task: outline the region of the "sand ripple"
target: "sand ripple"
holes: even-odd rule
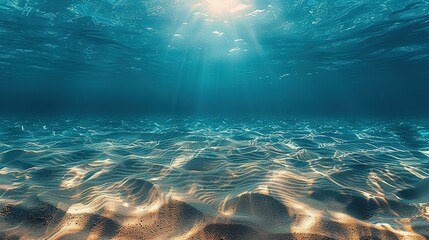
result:
[[[0,238],[89,239],[107,238],[122,239],[302,239],[423,239],[429,237],[429,134],[429,124],[422,122],[286,121],[274,120],[242,121],[219,119],[153,119],[118,121],[96,120],[14,121],[2,119],[0,127]]]

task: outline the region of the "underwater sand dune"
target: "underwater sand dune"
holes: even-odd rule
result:
[[[427,183],[429,178],[429,125],[425,123],[326,121],[242,121],[211,119],[170,119],[158,120],[145,119],[140,121],[68,120],[17,122],[3,120],[0,129],[0,239],[425,239],[429,237],[429,200]]]

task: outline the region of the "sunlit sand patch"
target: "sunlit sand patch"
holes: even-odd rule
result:
[[[333,218],[332,218],[335,222],[340,223],[341,228],[346,231],[342,233],[344,238],[345,237],[352,239],[358,239],[362,236],[368,235],[371,236],[373,231],[370,229],[376,229],[380,231],[376,236],[380,238],[384,238],[389,239],[394,236],[400,239],[409,239],[422,240],[425,238],[416,233],[402,231],[394,229],[388,224],[378,224],[372,225],[369,223],[353,218],[346,214],[337,212],[333,212],[329,214],[331,214]]]
[[[190,160],[192,159],[195,153],[187,155],[182,155],[177,157],[171,161],[171,166],[174,167],[178,168],[183,166],[185,164]]]
[[[115,163],[110,159],[106,159],[104,160],[96,160],[89,163],[88,165],[92,167],[98,167],[102,166],[104,167]]]
[[[429,150],[420,150],[420,152],[429,157]]]
[[[231,216],[236,212],[232,209],[226,209],[226,204],[231,198],[231,197],[229,194],[228,197],[227,195],[219,205],[218,210],[218,211],[221,215],[226,216]]]
[[[0,175],[5,175],[13,173],[17,174],[21,173],[21,170],[17,169],[7,168],[9,167],[2,167],[4,168],[0,169]]]
[[[389,170],[385,170],[381,177],[379,177],[379,181],[380,181],[387,186],[391,187],[392,188],[396,188],[395,184],[396,185],[398,185],[398,176],[393,175]]]
[[[376,192],[378,196],[384,196],[383,189],[379,182],[387,184],[387,182],[386,182],[380,178],[377,174],[378,173],[370,172],[368,176],[368,180],[371,185],[372,189]]]
[[[60,239],[64,236],[72,234],[81,232],[84,228],[86,226],[82,225],[87,221],[90,216],[89,216],[85,219],[66,219],[68,220],[61,223],[59,223],[59,227],[54,234],[46,238],[46,239],[51,240]]]
[[[284,145],[286,145],[286,146],[293,150],[299,149],[299,146],[293,142],[291,141],[290,141]]]
[[[259,185],[255,190],[256,193],[258,193],[266,195],[270,195],[270,191],[268,186],[266,185]]]
[[[375,227],[380,229],[382,230],[386,230],[393,233],[402,239],[408,240],[421,239],[421,240],[426,239],[423,237],[416,233],[407,231],[403,231],[396,229],[393,228],[390,224],[386,223],[377,223],[379,224],[375,224]]]
[[[54,147],[46,154],[23,160],[17,158],[23,151],[1,153],[6,162],[0,162],[0,208],[6,204],[19,205],[7,221],[0,213],[0,229],[8,234],[28,237],[35,227],[44,233],[35,239],[135,239],[139,237],[146,239],[218,239],[225,236],[233,236],[237,239],[273,239],[304,238],[310,234],[337,239],[369,239],[378,237],[384,239],[425,239],[420,234],[426,234],[425,228],[429,221],[426,190],[427,176],[426,162],[418,160],[426,155],[404,145],[399,138],[383,139],[368,133],[360,141],[355,137],[348,143],[349,130],[335,130],[335,136],[342,140],[335,146],[329,145],[334,137],[329,134],[334,130],[328,129],[322,135],[320,128],[307,123],[296,123],[295,130],[269,122],[242,124],[224,123],[212,127],[210,122],[192,123],[177,123],[171,120],[156,127],[150,121],[131,125],[138,134],[107,143],[103,131],[118,132],[122,129],[99,130],[88,135],[88,128],[76,128],[73,134],[89,138],[85,143],[85,148],[90,149],[69,157],[67,148],[68,132],[64,129],[62,138],[46,137],[55,144],[62,144],[59,150]],[[66,215],[57,221],[35,226],[31,219],[41,213],[34,210],[30,199],[33,195],[52,204]],[[48,148],[49,144],[31,144],[32,148]],[[101,153],[106,160],[99,160]]]
[[[404,169],[405,169],[412,174],[421,179],[424,179],[429,177],[429,171],[427,172],[421,169],[415,167],[408,164],[403,163]]]
[[[89,170],[81,169],[83,168],[71,167],[68,174],[73,175],[66,180],[63,180],[60,185],[63,188],[72,188],[80,184],[81,184],[82,180],[88,172],[90,172]]]
[[[305,149],[301,149],[295,153],[291,154],[291,156],[300,160],[304,160],[309,161],[307,160],[317,159],[318,157],[317,155],[312,153]]]
[[[293,222],[291,227],[290,230],[292,232],[298,233],[302,233],[315,232],[315,226],[319,220],[320,216],[319,217],[317,213],[316,215],[303,215],[299,217],[298,218],[297,220]]]
[[[299,174],[292,171],[286,170],[274,170],[269,172],[268,172],[267,176],[266,185],[271,187],[271,192],[280,194],[284,196],[290,195],[291,198],[297,198],[311,186],[317,176],[317,174],[310,172],[303,174]]]
[[[14,184],[10,185],[0,184],[0,189],[5,190],[13,190],[18,188],[20,184],[12,183]]]
[[[74,167],[70,168],[68,173],[64,176],[64,178],[61,182],[60,187],[65,188],[73,188],[77,186],[78,186],[84,182],[83,179],[90,173],[92,173],[90,177],[85,180],[85,181],[89,181],[94,179],[100,176],[101,174],[106,173],[113,163],[110,159],[105,159],[107,160],[97,160],[90,163],[86,166],[78,167]],[[94,169],[98,169],[98,171],[94,172]]]

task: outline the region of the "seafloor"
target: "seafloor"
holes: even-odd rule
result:
[[[147,119],[120,121],[94,120],[43,120],[21,121],[2,119],[0,125],[0,239],[246,239],[424,239],[429,237],[429,123],[424,121],[395,121],[381,122],[371,121],[229,120],[212,118],[198,119]]]

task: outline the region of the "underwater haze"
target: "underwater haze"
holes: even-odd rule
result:
[[[0,0],[0,239],[193,239],[271,239],[353,239],[423,240],[429,238],[429,0],[423,0],[64,0]]]
[[[33,1],[27,0],[0,0],[0,110],[9,112],[80,113],[87,112],[204,115],[241,114],[263,116],[268,115],[325,114],[384,116],[429,115],[429,88],[429,13],[428,1],[380,0],[373,1],[349,0],[338,1],[296,0],[287,1],[275,0],[94,0]]]

